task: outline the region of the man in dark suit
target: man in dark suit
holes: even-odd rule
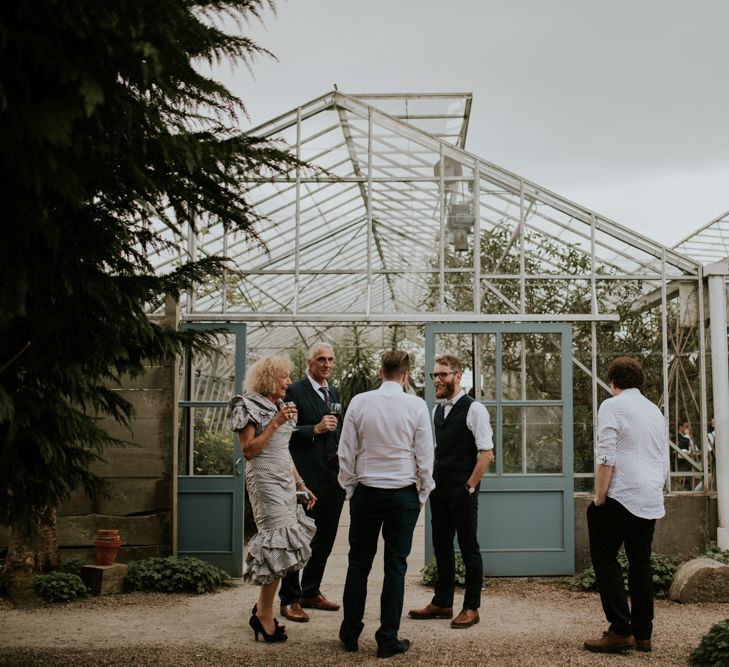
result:
[[[317,502],[308,513],[316,522],[316,532],[311,544],[312,555],[299,580],[299,572],[293,572],[283,578],[279,594],[281,601],[281,615],[293,622],[306,622],[310,618],[303,608],[311,608],[329,611],[339,611],[340,605],[325,598],[320,587],[327,561],[333,546],[345,495],[337,480],[339,470],[337,452],[341,427],[336,416],[330,413],[332,404],[340,402],[339,394],[328,382],[334,363],[333,349],[329,344],[320,342],[313,344],[309,351],[307,377],[288,386],[285,401],[295,401],[298,411],[297,429],[290,439],[290,451],[298,471],[307,486],[317,496]]]

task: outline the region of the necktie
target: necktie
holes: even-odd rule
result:
[[[322,394],[324,398],[325,403],[328,409],[331,405],[331,400],[329,392],[328,387],[324,386],[325,387],[319,387],[319,390]]]

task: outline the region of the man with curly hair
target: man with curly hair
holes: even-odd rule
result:
[[[612,397],[600,404],[596,452],[595,501],[586,509],[591,556],[604,612],[610,626],[601,638],[585,641],[584,648],[591,652],[616,653],[637,649],[646,652],[652,651],[653,590],[650,558],[656,519],[664,516],[663,488],[669,468],[669,452],[666,420],[658,407],[642,395],[644,375],[640,362],[627,357],[618,357],[607,367]],[[629,588],[631,603],[629,607],[617,554],[623,544],[629,565]]]

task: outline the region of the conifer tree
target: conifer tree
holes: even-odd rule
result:
[[[224,259],[216,256],[186,263],[163,275],[156,275],[150,257],[182,240],[184,223],[221,222],[256,242],[256,215],[246,198],[244,179],[287,172],[297,161],[274,146],[238,131],[244,103],[202,69],[228,58],[250,66],[257,57],[271,55],[240,33],[250,19],[260,19],[266,0],[73,0],[15,0],[0,5],[0,184],[3,206],[0,239],[0,520],[28,538],[40,519],[52,520],[53,509],[79,487],[92,495],[105,491],[103,482],[88,470],[112,439],[99,427],[96,415],[108,415],[125,424],[132,416],[132,407],[109,388],[110,383],[143,373],[143,360],[160,361],[185,349],[202,351],[210,340],[202,332],[169,330],[150,321],[145,310],[223,273]]]

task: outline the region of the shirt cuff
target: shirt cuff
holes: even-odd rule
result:
[[[616,458],[616,452],[606,449],[598,447],[595,451],[595,461],[597,464],[606,465],[614,467]]]

